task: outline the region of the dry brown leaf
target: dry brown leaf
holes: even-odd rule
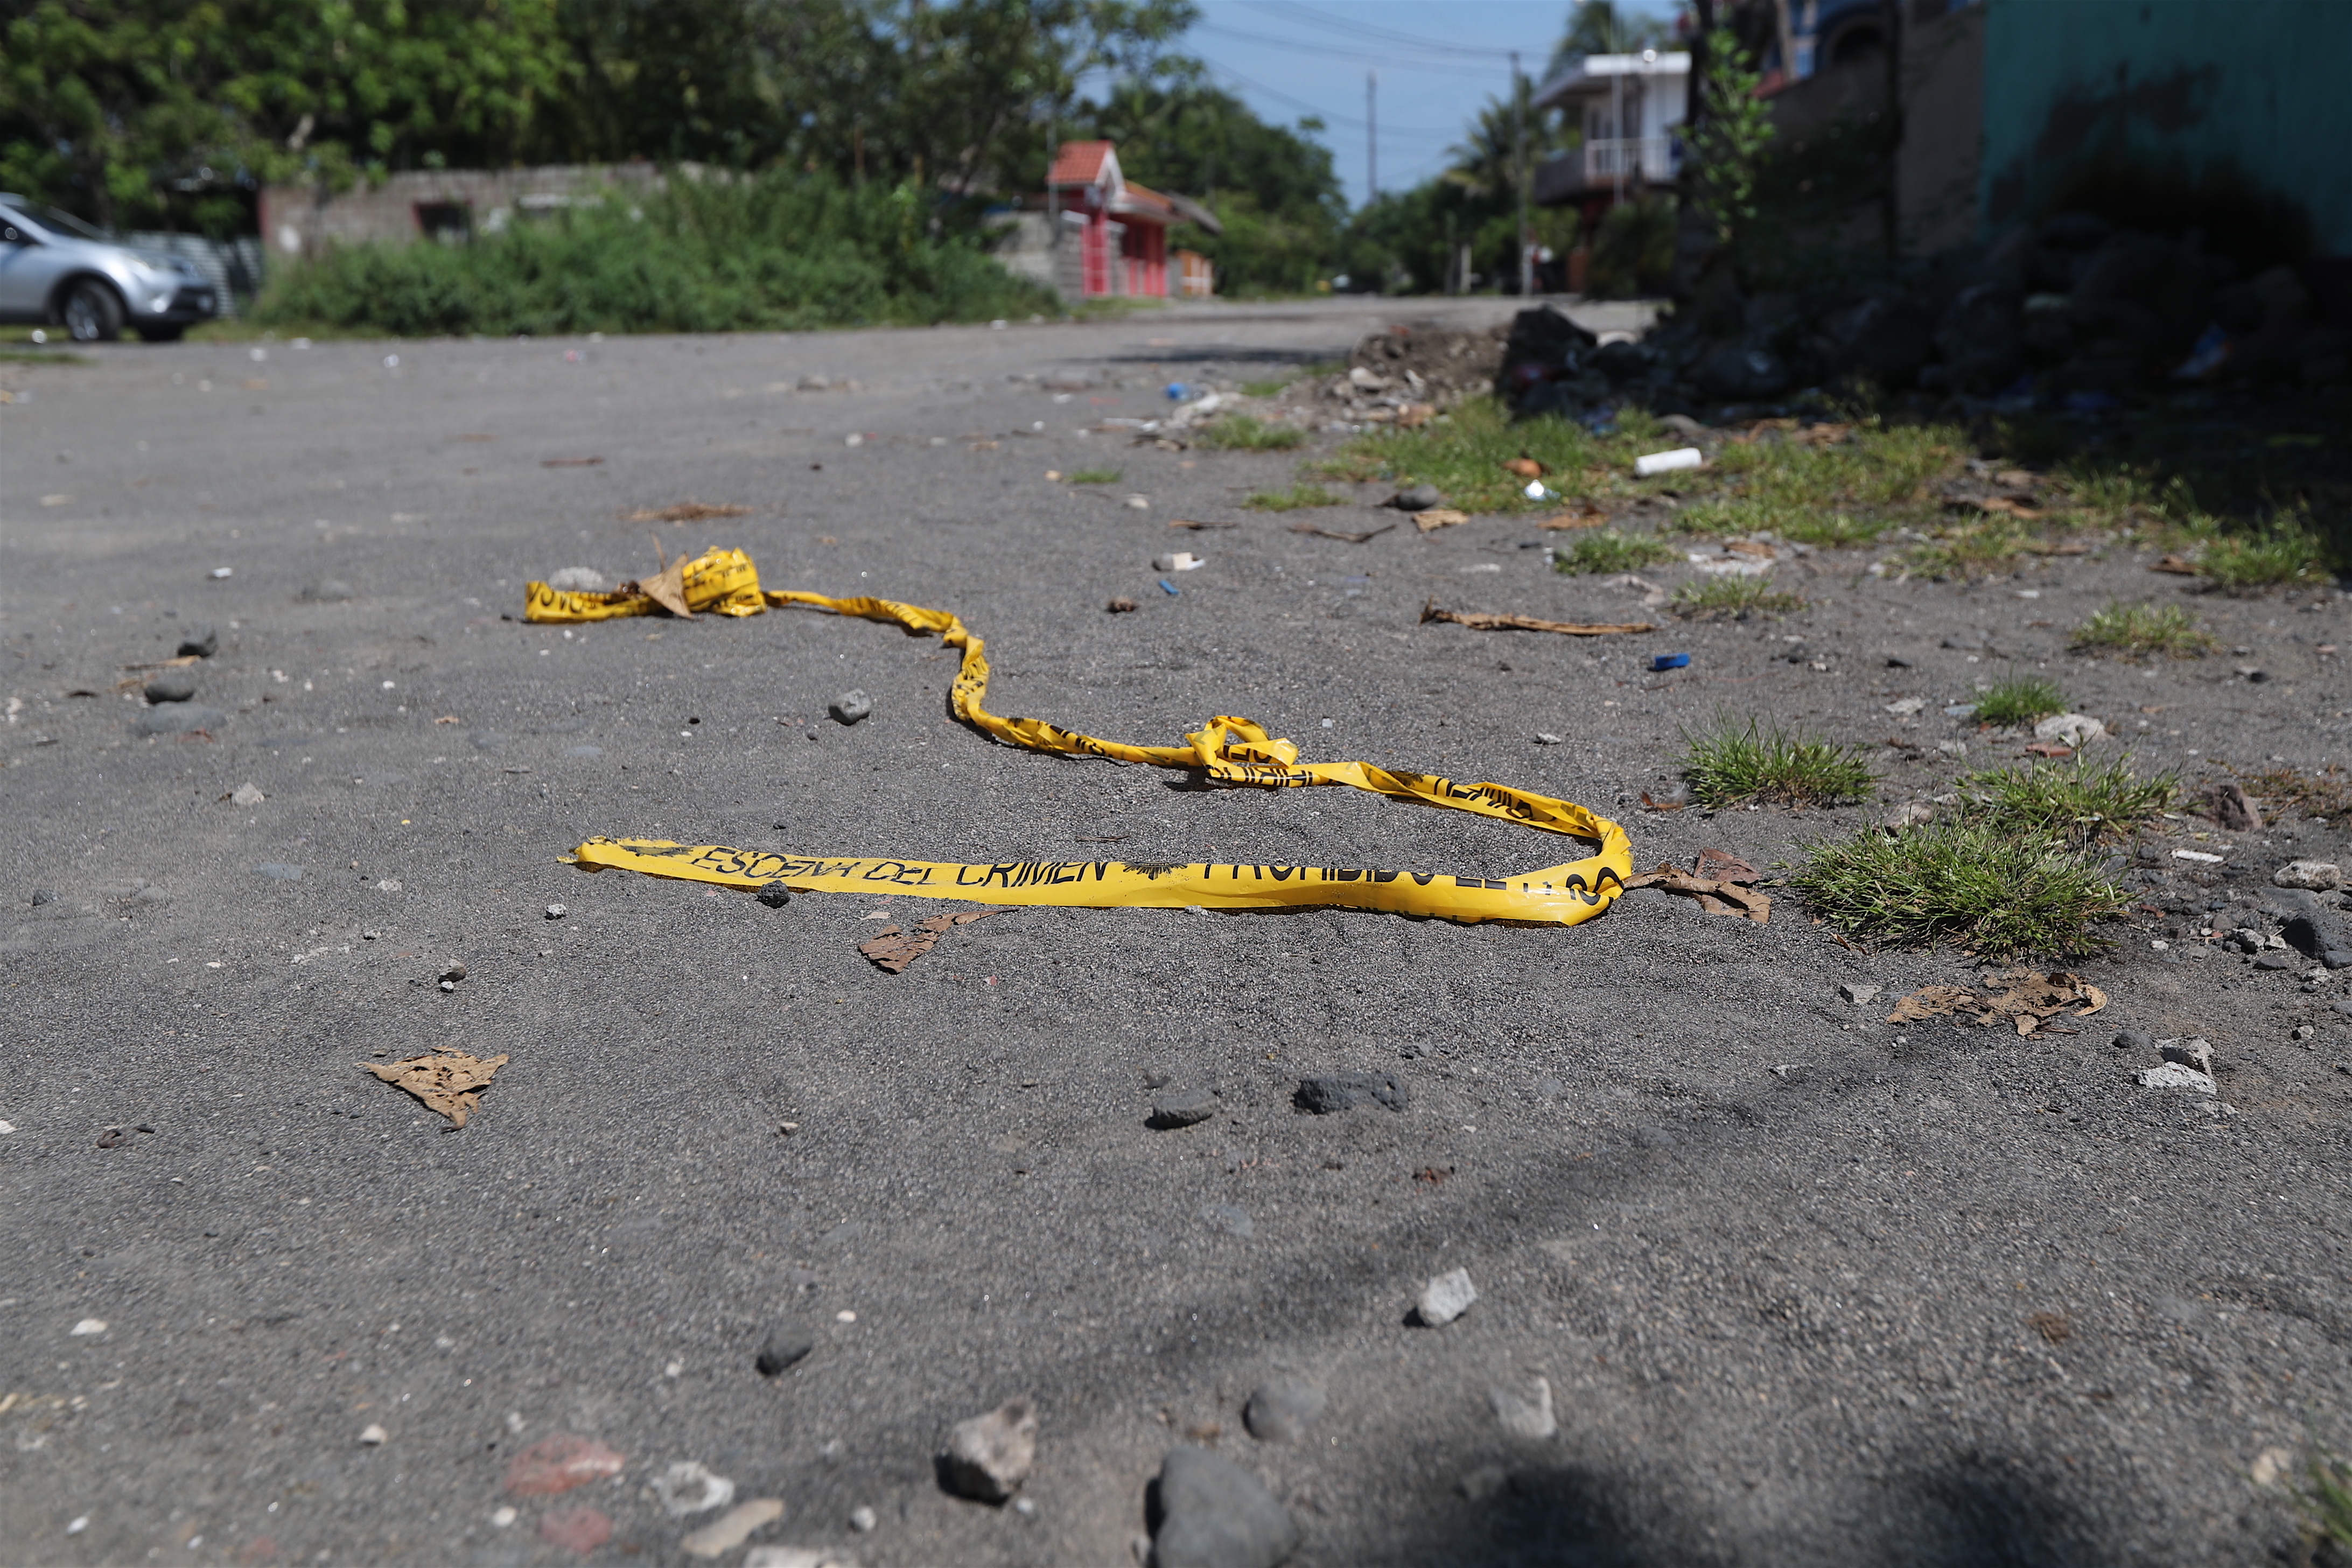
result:
[[[1588,503],[1579,502],[1537,524],[1540,530],[1559,531],[1572,531],[1600,526],[1608,521],[1608,513]]]
[[[1655,886],[1669,893],[1694,898],[1705,913],[1743,916],[1760,925],[1768,925],[1772,901],[1769,895],[1728,879],[1695,875],[1682,871],[1669,863],[1662,863],[1654,871],[1630,878],[1622,885],[1628,889]]]
[[[946,931],[992,914],[1004,911],[1012,906],[996,906],[981,909],[941,913],[919,921],[913,931],[903,932],[894,924],[859,946],[859,952],[885,972],[898,973],[929,951]]]
[[[672,615],[683,618],[691,618],[693,613],[685,597],[683,581],[688,558],[682,552],[678,559],[670,563],[659,573],[650,577],[623,583],[615,592],[621,595],[642,594],[651,598]]]
[[[446,1117],[455,1128],[462,1128],[498,1069],[509,1060],[508,1054],[482,1059],[463,1052],[444,1050],[391,1064],[359,1064],[363,1069],[413,1095],[428,1109]]]
[[[1528,457],[1521,457],[1505,461],[1501,466],[1507,471],[1519,478],[1532,479],[1542,478],[1548,471],[1544,465],[1538,461]]]
[[[1753,559],[1770,560],[1777,559],[1777,552],[1770,545],[1758,542],[1733,540],[1726,542],[1723,547],[1727,553]]]
[[[2168,553],[2149,568],[2159,573],[2193,576],[2200,574],[2199,569],[2194,563],[2180,556]]]
[[[2103,1010],[2110,999],[2103,990],[2071,973],[2050,973],[2016,970],[1986,976],[1985,990],[1946,984],[1926,986],[1902,998],[1885,1021],[1900,1025],[1944,1016],[1983,1027],[2011,1023],[2021,1036],[2030,1036],[2059,1017],[2081,1018]]]
[[[658,509],[640,509],[626,515],[624,521],[635,522],[659,521],[680,523],[750,514],[752,509],[747,506],[726,504],[708,504],[690,500]]]
[[[2056,742],[2035,741],[2027,743],[2023,749],[2023,754],[2054,760],[2068,758],[2074,754],[2073,748]]]
[[[1459,612],[1434,607],[1433,600],[1426,604],[1419,620],[1423,625],[1433,621],[1448,622],[1480,630],[1519,629],[1582,637],[1653,632],[1656,628],[1653,623],[1609,624],[1581,624],[1553,621],[1528,616],[1478,612]]]
[[[1753,885],[1761,874],[1751,864],[1724,849],[1708,847],[1699,850],[1695,873],[1701,878]]]
[[[1470,521],[1469,514],[1456,509],[1440,507],[1426,509],[1412,514],[1418,530],[1425,533],[1444,528],[1465,523]]]
[[[1686,808],[1687,801],[1666,802],[1655,799],[1645,789],[1640,795],[1641,803],[1646,809],[1662,812],[1678,811]]]
[[[1398,524],[1391,523],[1381,528],[1362,532],[1351,532],[1328,530],[1311,523],[1300,522],[1290,525],[1290,531],[1327,538],[1357,544],[1365,543],[1396,528]]]

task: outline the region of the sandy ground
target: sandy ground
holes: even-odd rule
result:
[[[1212,795],[1174,775],[1000,749],[948,720],[937,642],[809,613],[559,630],[520,622],[523,583],[569,565],[628,576],[680,550],[740,544],[772,584],[950,607],[990,642],[996,710],[1158,744],[1218,712],[1252,715],[1308,752],[1531,786],[1624,820],[1643,867],[1718,844],[1765,863],[2009,755],[1940,711],[1993,674],[2044,668],[2154,768],[2348,761],[2342,597],[2195,601],[2233,655],[2150,668],[2067,655],[2066,630],[2104,601],[2178,594],[2123,547],[1978,586],[1868,576],[1869,552],[1783,563],[1806,613],[1596,643],[1416,623],[1423,604],[1622,620],[1638,598],[1548,571],[1528,521],[1337,543],[1236,503],[1292,476],[1296,456],[1165,452],[1081,426],[1165,409],[1160,384],[1334,357],[1385,315],[1351,300],[1313,309],[821,336],[110,348],[82,367],[0,367],[0,658],[5,1044],[0,1054],[0,1555],[14,1563],[559,1563],[584,1507],[611,1521],[595,1562],[686,1562],[649,1479],[691,1459],[787,1508],[757,1542],[835,1547],[871,1565],[1133,1563],[1147,1483],[1171,1443],[1209,1442],[1262,1478],[1303,1525],[1299,1564],[2256,1563],[2294,1539],[2258,1458],[2342,1419],[2347,1383],[2347,990],[2135,930],[2085,972],[2114,1001],[2071,1037],[1881,1022],[1902,990],[1974,975],[1959,954],[1849,951],[1785,899],[1766,928],[1645,891],[1578,930],[1471,929],[1368,915],[1024,910],[959,929],[901,976],[869,967],[855,944],[921,902],[805,894],[781,910],[684,883],[573,871],[557,858],[592,833],[941,859],[1260,859],[1498,874],[1569,858],[1527,831],[1336,790]],[[1682,730],[1724,711],[1772,714],[1887,750],[1881,801],[1845,812],[1643,813],[1633,797],[1673,778]],[[1021,1510],[949,1498],[932,1470],[950,1424],[1019,1394],[1038,1403],[1040,1454]],[[2246,902],[2286,858],[2347,858],[2342,831],[2294,824],[2201,842],[2229,862],[2194,885],[2159,846],[2139,894]],[[462,1132],[359,1068],[440,1045],[509,1059]],[[207,735],[141,739],[124,667],[167,657],[197,621],[221,638],[195,672]],[[605,1443],[626,1468],[558,1497],[504,1489],[517,1454],[563,1432]],[[2136,1088],[2119,1028],[2213,1041],[2220,1097]],[[1241,1404],[1277,1373],[1319,1380],[1329,1405],[1303,1443],[1253,1439]],[[1393,1071],[1412,1103],[1313,1118],[1290,1103],[1304,1074]],[[1462,1267],[1480,1299],[1447,1328],[1407,1324],[1423,1280]],[[1549,1384],[1559,1434],[1511,1436],[1489,1394]],[[1180,1131],[1145,1126],[1159,1088],[1216,1089],[1221,1114]],[[688,498],[751,512],[687,527],[622,521]],[[816,1348],[774,1379],[752,1360],[780,1325]],[[1171,548],[1209,558],[1167,595],[1149,559]],[[876,705],[855,729],[823,715],[852,686]],[[1095,465],[1124,470],[1099,491],[1043,479]]]

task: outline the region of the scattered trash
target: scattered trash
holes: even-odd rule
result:
[[[1697,468],[1704,466],[1704,455],[1697,447],[1685,447],[1642,456],[1635,460],[1636,476],[1645,478],[1670,471]]]
[[[1655,655],[1651,660],[1650,668],[1654,673],[1688,667],[1691,656],[1686,653]]]
[[[1601,624],[1568,623],[1514,614],[1451,611],[1435,607],[1433,598],[1426,603],[1419,623],[1448,622],[1475,630],[1522,629],[1577,637],[1649,633],[1657,629],[1653,623]]]
[[[230,803],[242,806],[251,806],[265,803],[267,796],[254,783],[247,782],[230,793],[226,798]]]
[[[1753,887],[1760,875],[1755,868],[1724,850],[1710,847],[1701,849],[1694,872],[1685,872],[1669,863],[1661,863],[1655,870],[1626,879],[1624,885],[1628,890],[1654,886],[1669,893],[1695,898],[1705,913],[1743,916],[1760,925],[1769,925],[1772,899]]]
[[[1555,1436],[1559,1430],[1554,1412],[1551,1390],[1548,1379],[1538,1376],[1532,1380],[1529,1394],[1499,1386],[1489,1389],[1489,1401],[1503,1429],[1512,1436],[1531,1440],[1543,1440]]]
[[[1038,1422],[1033,1401],[1017,1397],[983,1415],[957,1423],[951,1430],[941,1465],[941,1479],[951,1492],[992,1504],[1005,1501],[1021,1487],[1034,1467]]]
[[[225,566],[212,569],[207,575],[215,580],[221,580],[230,578],[233,574],[233,568]]]
[[[1356,544],[1365,543],[1396,528],[1397,524],[1391,523],[1374,530],[1360,532],[1328,530],[1306,521],[1290,524],[1289,531],[1330,539]]]
[[[779,1499],[759,1499],[738,1505],[719,1519],[687,1535],[679,1544],[688,1555],[699,1558],[718,1558],[745,1542],[751,1534],[783,1517],[786,1505]]]
[[[639,509],[625,514],[623,521],[631,522],[657,521],[682,523],[747,515],[753,510],[749,506],[728,504],[709,504],[690,500],[658,509]]]
[[[2053,1019],[2086,1017],[2102,1010],[2109,1002],[2106,993],[2071,973],[2046,973],[2021,969],[1986,975],[1984,991],[1949,984],[1928,985],[1904,997],[1885,1021],[1900,1025],[1945,1016],[1982,1027],[2011,1023],[2020,1036],[2030,1036],[2048,1026]]]
[[[994,913],[1006,912],[1010,905],[935,914],[919,922],[911,932],[902,933],[898,926],[890,925],[874,938],[859,944],[859,951],[879,969],[898,974],[929,950],[946,931]]]
[[[1148,497],[1139,494],[1130,494],[1124,498],[1122,504],[1125,508],[1131,510],[1150,510],[1150,503]]]
[[[1181,591],[1175,587],[1173,584],[1165,578],[1159,579],[1159,584],[1169,596],[1181,596]]]
[[[1643,789],[1638,798],[1644,808],[1652,811],[1671,812],[1685,809],[1689,804],[1689,789],[1687,784],[1677,783],[1656,794]]]
[[[1187,552],[1180,552],[1162,554],[1152,559],[1152,570],[1160,573],[1183,573],[1201,568],[1206,564],[1205,559]]]
[[[2183,848],[2171,851],[2171,858],[2203,864],[2221,864],[2226,858],[2222,855]]]
[[[2283,888],[2323,891],[2334,890],[2344,887],[2345,879],[2339,866],[2334,863],[2315,860],[2299,859],[2282,866],[2273,875],[2273,885]]]
[[[656,1496],[670,1517],[681,1518],[727,1505],[734,1498],[735,1483],[731,1479],[714,1474],[698,1461],[677,1461],[670,1465],[650,1483]]]
[[[1926,705],[1926,699],[1916,697],[1901,699],[1885,705],[1885,710],[1892,714],[1906,717],[1917,714]]]
[[[1299,1109],[1318,1116],[1341,1112],[1367,1103],[1378,1103],[1395,1112],[1406,1110],[1410,1103],[1410,1092],[1392,1073],[1380,1072],[1319,1076],[1303,1079],[1294,1096],[1294,1102]]]
[[[1288,1510],[1256,1478],[1234,1463],[1204,1448],[1187,1445],[1168,1451],[1160,1472],[1147,1490],[1148,1512],[1156,1529],[1149,1550],[1151,1568],[1276,1568],[1298,1549],[1301,1531]]]
[[[1139,607],[1138,602],[1122,596],[1108,600],[1106,607],[1108,612],[1113,614],[1134,613]]]
[[[1447,527],[1461,525],[1470,521],[1469,514],[1457,509],[1433,507],[1413,512],[1413,520],[1419,531],[1425,533]]]
[[[1544,477],[1548,471],[1543,464],[1530,458],[1523,457],[1505,460],[1501,466],[1507,471],[1519,478],[1532,480]]]
[[[1534,738],[1535,743],[1541,745],[1557,745],[1566,743],[1566,738],[1551,732],[1538,731]]]
[[[602,574],[587,567],[569,567],[552,573],[548,580],[551,588],[565,592],[604,593],[610,589],[611,584]]]
[[[461,1130],[497,1071],[510,1058],[504,1053],[491,1058],[479,1058],[466,1053],[445,1048],[392,1064],[358,1064],[365,1070],[417,1098],[426,1108],[447,1118],[454,1128]]]
[[[760,1546],[752,1548],[742,1562],[740,1568],[859,1568],[856,1559],[830,1549],[792,1546]],[[1004,322],[992,322],[992,328],[1003,329]]]
[[[579,1486],[618,1475],[625,1466],[625,1457],[598,1441],[566,1433],[555,1433],[531,1445],[510,1462],[502,1482],[507,1492],[520,1496],[544,1496],[561,1494]]]
[[[1420,1322],[1426,1327],[1442,1327],[1455,1320],[1479,1298],[1465,1269],[1457,1268],[1446,1274],[1433,1278],[1426,1282],[1418,1299],[1416,1310]]]

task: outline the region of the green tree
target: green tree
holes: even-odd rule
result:
[[[1562,74],[1589,55],[1626,53],[1665,45],[1672,38],[1672,26],[1657,16],[1630,12],[1612,0],[1579,0],[1570,12],[1568,27],[1553,52],[1546,71],[1547,79]]]
[[[1768,145],[1774,133],[1768,105],[1755,95],[1761,72],[1729,28],[1717,28],[1707,36],[1700,89],[1706,101],[1688,144],[1696,196],[1722,244],[1735,247],[1751,234],[1760,216],[1757,192]]]

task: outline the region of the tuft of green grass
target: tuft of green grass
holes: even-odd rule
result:
[[[1752,615],[1780,616],[1804,608],[1805,601],[1797,595],[1773,589],[1766,577],[1716,576],[1683,584],[1670,600],[1670,607],[1678,615],[1696,619],[1710,619],[1726,616],[1743,619]]]
[[[1862,798],[1876,780],[1860,751],[1816,738],[1801,737],[1777,726],[1767,728],[1751,717],[1743,728],[1727,715],[1719,715],[1712,728],[1696,735],[1685,731],[1686,752],[1683,772],[1696,801],[1706,808],[1720,808],[1757,802],[1805,805],[1828,805]]]
[[[1210,448],[1263,451],[1293,449],[1304,444],[1307,433],[1294,426],[1268,423],[1246,415],[1234,415],[1213,421],[1195,433],[1194,444]]]
[[[2122,889],[2103,879],[2091,859],[2040,836],[2014,834],[1994,825],[1961,821],[1891,833],[1875,826],[1808,847],[1804,863],[1790,879],[1813,914],[1853,936],[1912,947],[1949,942],[1985,956],[2077,952],[2092,945],[2091,924],[2122,911],[2127,902]]]
[[[2155,819],[2179,798],[2178,773],[2167,773],[2148,778],[2137,777],[2120,758],[2103,770],[2090,767],[2087,758],[2078,757],[2071,764],[2029,765],[2021,770],[1996,769],[1968,775],[1958,781],[1963,821],[2013,837],[2033,837],[2069,849],[2084,849],[2097,842],[2126,837]]]
[[[1614,530],[1604,529],[1579,535],[1573,545],[1555,557],[1555,569],[1561,574],[1584,574],[1633,571],[1644,567],[1680,560],[1683,552],[1651,537],[1622,534]]]
[[[2019,727],[2030,725],[2043,717],[2066,711],[2065,700],[2053,682],[2042,678],[2020,678],[1996,683],[1979,694],[1975,704],[1975,716],[1979,722],[2000,727]]]
[[[2201,629],[2187,611],[2176,605],[2113,603],[2090,616],[2074,633],[2073,647],[2079,650],[2184,658],[2200,657],[2219,647],[2214,638]]]
[[[1433,483],[1459,508],[1474,514],[1520,512],[1558,503],[1528,499],[1523,490],[1528,481],[1504,469],[1503,463],[1524,455],[1544,464],[1556,489],[1579,470],[1610,459],[1611,447],[1568,422],[1543,418],[1514,423],[1495,398],[1468,399],[1445,420],[1410,430],[1391,430],[1354,437],[1310,471],[1319,476],[1361,482]]]
[[[2314,1451],[2305,1468],[2304,1478],[2292,1492],[2293,1501],[2311,1537],[2332,1551],[2318,1561],[2352,1559],[2352,1463],[2319,1446],[2315,1433]]]
[[[1346,499],[1318,485],[1302,483],[1293,485],[1288,490],[1262,492],[1251,495],[1242,505],[1247,509],[1279,512],[1313,508],[1339,506],[1348,504]]]
[[[1066,475],[1065,482],[1074,486],[1105,486],[1117,484],[1123,478],[1123,468],[1091,468],[1076,470]]]
[[[2223,535],[2207,546],[2197,560],[2200,572],[2212,587],[2232,593],[2247,593],[2274,586],[2316,580],[2325,573],[2324,544],[2296,517],[2276,521],[2258,533]]]
[[[2029,541],[2025,529],[2014,519],[1995,515],[1980,521],[1953,525],[1912,551],[1913,569],[1929,576],[1976,579],[2011,570]]]

